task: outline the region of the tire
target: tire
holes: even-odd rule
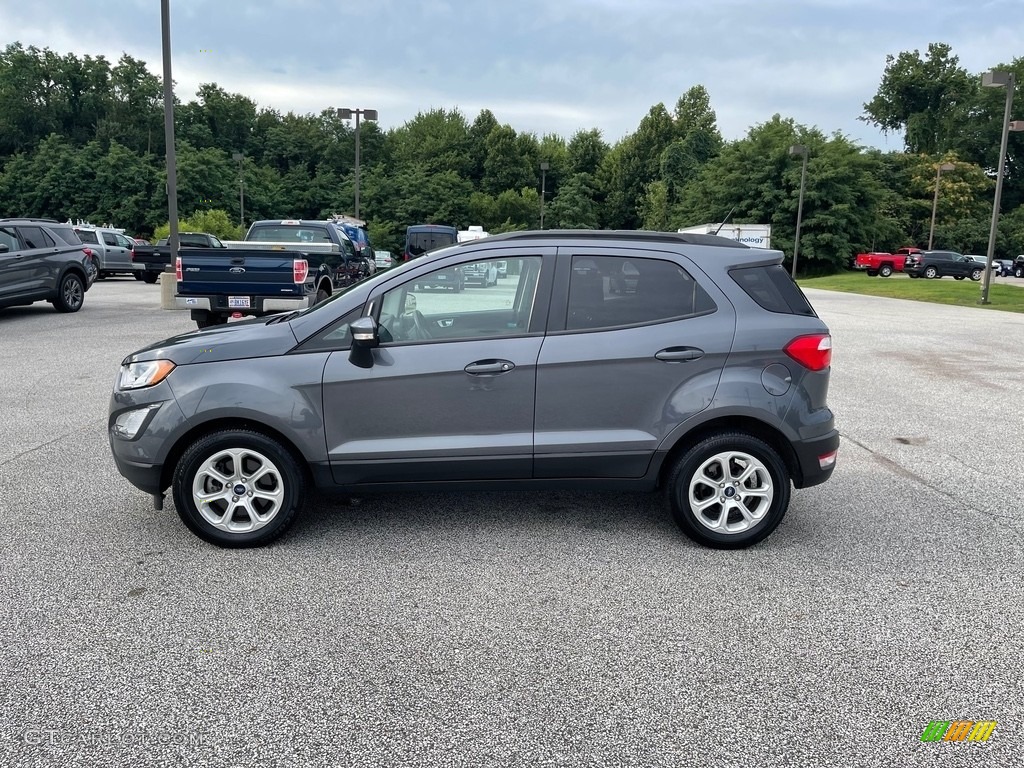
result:
[[[936,267],[932,266],[928,266],[924,272],[924,277],[928,279],[934,279],[939,277],[938,271]]]
[[[1016,266],[1013,273],[1016,278],[1020,278],[1024,277],[1024,267]]]
[[[133,273],[133,276],[136,281],[143,281],[144,277],[143,273],[138,271]]]
[[[319,288],[316,295],[315,304],[318,304],[328,299],[331,295],[323,288]]]
[[[159,273],[151,272],[143,272],[141,279],[147,284],[154,284],[158,281]]]
[[[888,264],[885,264],[880,267],[879,272],[880,277],[890,277],[893,272],[892,266]]]
[[[773,448],[763,441],[745,433],[727,432],[708,436],[680,456],[668,476],[666,491],[674,520],[686,536],[705,546],[718,549],[736,549],[750,546],[766,538],[781,522],[788,507],[791,490],[790,475],[783,460]],[[755,468],[754,474],[742,485],[725,485],[736,493],[722,505],[716,497],[719,492],[726,493],[722,485],[715,486],[716,474],[724,477],[723,468],[727,468],[732,478],[749,466]],[[753,508],[746,502],[739,488],[745,488],[748,493],[759,489],[760,502],[757,496],[749,496],[745,499],[754,501]],[[711,500],[705,514],[694,510],[694,502]],[[741,504],[755,514],[745,516],[736,509]],[[725,527],[734,526],[734,530],[720,530],[723,523]]]
[[[912,279],[916,279],[920,276],[919,275],[912,273],[908,273],[909,277]]]
[[[62,278],[58,287],[57,296],[52,302],[55,309],[62,313],[73,313],[81,309],[84,299],[85,288],[82,279],[72,272],[68,272]]]
[[[224,430],[207,435],[191,445],[176,464],[172,481],[173,499],[180,518],[191,531],[206,541],[225,548],[262,547],[280,537],[294,521],[304,502],[306,481],[303,469],[292,452],[275,440],[257,432],[246,430]],[[237,494],[217,477],[228,476],[243,491]],[[205,490],[207,497],[206,501],[196,498]],[[246,478],[257,477],[255,484]]]
[[[973,281],[980,281],[982,276],[982,269],[974,269],[970,274],[970,279]]]

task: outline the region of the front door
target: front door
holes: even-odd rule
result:
[[[495,249],[509,265],[510,277],[493,287],[466,287],[458,292],[445,288],[417,289],[418,284],[439,285],[432,272],[462,267],[454,256],[432,271],[385,287],[370,299],[379,323],[381,345],[372,351],[372,366],[356,366],[347,351],[332,352],[325,369],[323,391],[327,448],[335,481],[342,484],[465,480],[525,479],[531,477],[537,357],[541,349],[553,252]],[[486,252],[477,251],[472,261],[489,261]]]

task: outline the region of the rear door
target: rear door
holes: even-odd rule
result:
[[[711,404],[736,330],[733,306],[711,281],[682,256],[668,252],[622,248],[560,248],[547,335],[538,361],[534,477],[642,478],[658,446],[675,427]]]
[[[33,269],[29,254],[22,243],[16,226],[0,226],[0,244],[6,245],[6,250],[0,253],[0,300],[11,299],[29,294],[31,290]]]

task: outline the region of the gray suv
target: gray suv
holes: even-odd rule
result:
[[[49,301],[57,311],[67,313],[76,312],[83,306],[85,294],[97,276],[97,269],[90,251],[86,249],[70,224],[62,224],[50,219],[28,218],[0,218],[0,308],[21,305],[29,305],[38,301]]]
[[[781,522],[792,491],[827,481],[835,465],[839,439],[827,400],[831,353],[830,333],[781,265],[782,254],[707,235],[643,232],[545,231],[510,233],[448,247],[356,284],[307,310],[243,321],[181,335],[125,357],[109,405],[109,440],[119,472],[161,506],[168,487],[182,521],[199,537],[225,547],[257,546],[275,540],[293,523],[310,488],[352,493],[402,489],[564,488],[663,491],[675,520],[685,534],[708,547],[739,548],[759,542]],[[505,262],[508,277],[486,292],[418,292],[441,270]]]

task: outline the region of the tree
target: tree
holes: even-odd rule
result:
[[[223,240],[239,241],[244,237],[240,226],[234,222],[226,211],[218,209],[197,212],[191,216],[179,221],[179,231],[209,233]],[[153,236],[154,240],[170,237],[170,223],[164,223],[155,230]]]
[[[912,153],[934,154],[950,149],[960,126],[969,114],[977,96],[977,83],[959,64],[958,57],[952,55],[950,45],[943,43],[930,43],[924,60],[917,50],[886,56],[886,64],[880,87],[874,98],[864,105],[865,113],[860,119],[887,131],[903,131],[906,150]]]

